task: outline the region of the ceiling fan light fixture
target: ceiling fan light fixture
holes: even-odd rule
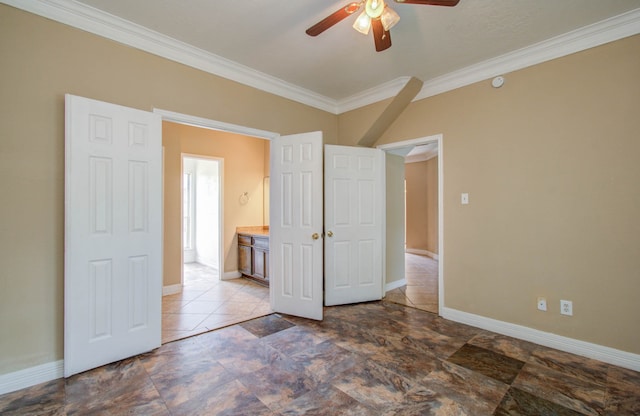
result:
[[[378,18],[382,15],[385,8],[384,0],[366,0],[365,7],[365,11],[368,16],[372,19]]]
[[[392,27],[396,25],[400,19],[400,17],[394,10],[387,6],[382,13],[380,18],[385,31],[389,31]]]
[[[354,23],[353,28],[357,31],[365,35],[369,33],[371,26],[371,19],[366,12],[367,11],[363,11],[358,17]]]

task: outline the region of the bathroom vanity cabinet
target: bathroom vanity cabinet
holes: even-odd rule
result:
[[[237,231],[238,237],[238,263],[239,272],[245,277],[264,285],[269,285],[269,242],[268,227],[238,227]]]

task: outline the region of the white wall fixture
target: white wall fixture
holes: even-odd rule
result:
[[[503,85],[505,81],[504,77],[500,76],[494,77],[491,83],[494,88],[499,88]]]

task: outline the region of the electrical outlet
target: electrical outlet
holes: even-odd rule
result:
[[[573,314],[572,305],[572,301],[566,300],[561,300],[560,303],[560,313],[563,315],[572,316]]]
[[[546,299],[543,297],[538,297],[537,300],[537,309],[541,311],[547,311],[547,306]]]

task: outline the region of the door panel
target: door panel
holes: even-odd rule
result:
[[[382,299],[383,293],[383,250],[385,201],[384,166],[384,152],[378,149],[325,145],[325,170],[325,302],[327,306]]]
[[[272,310],[317,320],[322,320],[323,284],[323,256],[322,231],[323,217],[322,136],[321,132],[314,132],[289,136],[281,136],[271,142],[270,215],[270,287]]]
[[[161,257],[162,232],[161,225],[161,121],[159,115],[75,96],[66,95],[65,219],[65,331],[64,360],[66,377],[79,372],[150,350],[159,346],[161,337],[161,288],[162,284]]]

